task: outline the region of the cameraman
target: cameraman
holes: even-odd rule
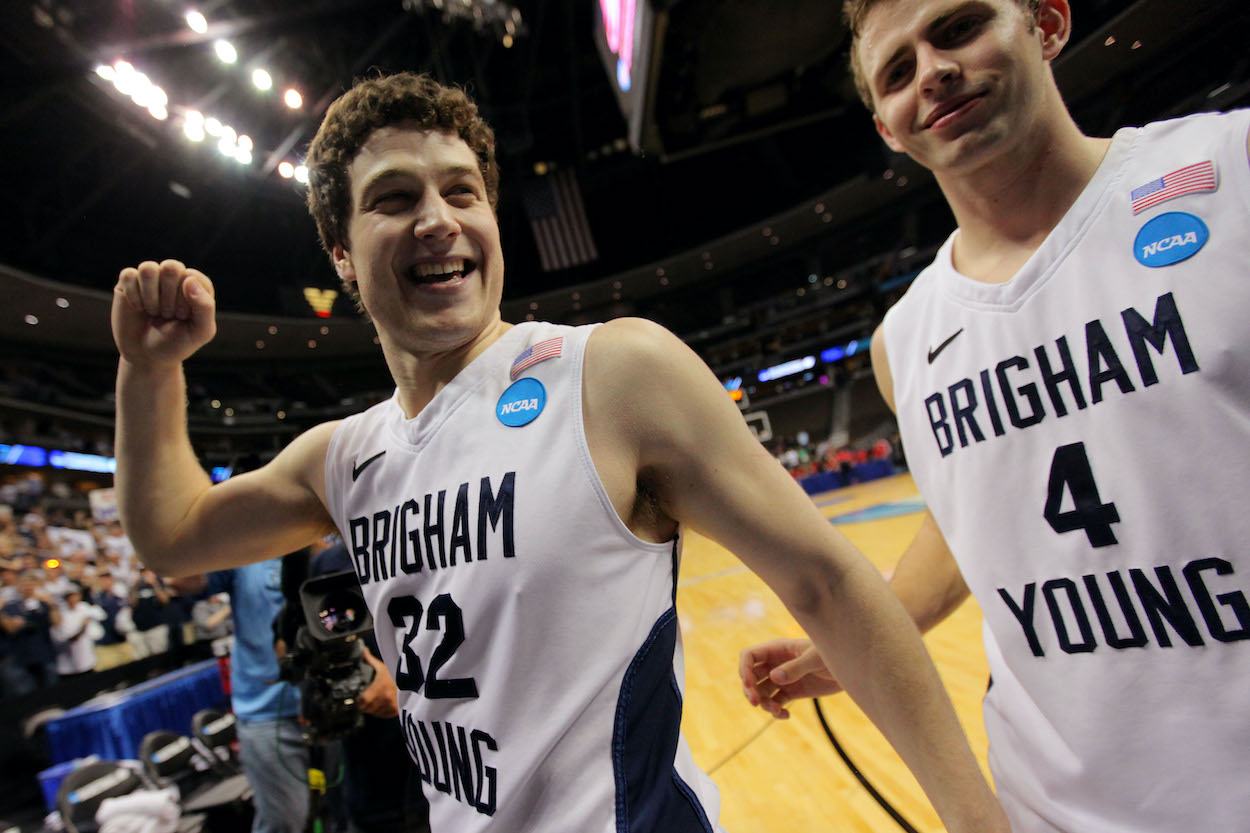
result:
[[[282,606],[281,559],[273,559],[223,571],[171,580],[170,584],[187,595],[229,593],[235,638],[231,661],[231,703],[237,722],[241,764],[254,794],[255,814],[252,833],[304,833],[310,794],[307,783],[308,752],[298,720],[300,705],[298,689],[278,679],[279,671],[270,624]]]
[[[342,796],[349,821],[349,833],[426,833],[428,829],[428,806],[422,793],[420,777],[407,752],[398,716],[397,689],[389,670],[377,656],[379,651],[373,632],[363,636],[364,658],[374,670],[374,678],[356,699],[356,705],[365,716],[361,727],[340,741],[344,768]],[[300,556],[287,556],[287,574],[284,579],[288,600],[285,620],[275,623],[275,630],[289,646],[294,644],[299,611],[298,586],[291,577],[302,572],[301,567],[291,563]],[[316,553],[306,567],[308,579],[353,569],[346,546],[334,535],[336,542]]]

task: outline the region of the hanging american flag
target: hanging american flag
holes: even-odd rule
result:
[[[565,169],[531,182],[525,194],[525,208],[531,224],[540,258],[543,271],[553,271],[583,264],[598,259],[598,253],[587,221],[579,187],[573,171]]]
[[[1204,161],[1176,170],[1135,189],[1130,194],[1134,215],[1160,203],[1188,193],[1214,191],[1218,185],[1214,163],[1210,161]]]
[[[535,344],[525,350],[515,359],[510,371],[510,378],[515,381],[522,372],[534,364],[550,358],[558,358],[562,352],[562,335]]]

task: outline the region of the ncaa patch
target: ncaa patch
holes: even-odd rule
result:
[[[1170,212],[1158,216],[1146,223],[1138,232],[1133,245],[1133,255],[1142,265],[1152,268],[1167,266],[1186,260],[1204,247],[1209,238],[1209,230],[1203,221],[1192,214],[1181,212]]]
[[[526,377],[515,382],[502,394],[496,406],[496,414],[501,423],[510,427],[521,427],[531,422],[539,416],[546,404],[546,393],[545,388],[540,381],[532,377]]]

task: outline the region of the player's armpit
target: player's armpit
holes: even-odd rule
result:
[[[832,549],[859,558],[843,537],[832,528],[781,465],[752,436],[741,415],[711,371],[684,343],[658,325],[638,319],[618,319],[599,327],[588,346],[586,384],[588,438],[602,438],[593,451],[597,468],[603,460],[629,469],[624,474],[606,473],[631,484],[640,479],[652,488],[662,513],[726,546],[791,603],[811,605],[810,587],[818,574],[822,587],[838,569],[838,561],[827,556]]]

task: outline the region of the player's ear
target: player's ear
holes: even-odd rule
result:
[[[874,125],[878,134],[889,148],[896,152],[905,152],[902,145],[883,122],[878,115],[874,113],[873,117]]]
[[[1043,58],[1048,61],[1054,60],[1065,46],[1071,35],[1071,9],[1067,0],[1042,0],[1036,16],[1036,28],[1042,50]]]
[[[332,248],[331,257],[336,271],[341,280],[351,283],[356,283],[357,277],[350,253],[340,243],[336,243]]]

